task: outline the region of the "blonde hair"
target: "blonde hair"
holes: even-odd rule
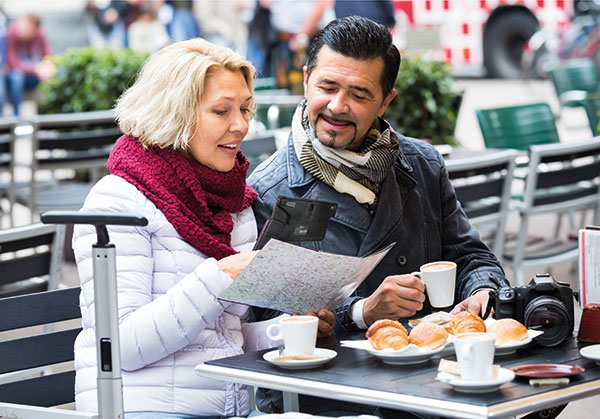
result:
[[[122,133],[137,138],[145,146],[171,147],[179,152],[186,152],[190,141],[195,135],[197,128],[197,110],[207,77],[211,75],[212,69],[221,68],[231,71],[241,71],[253,96],[253,78],[256,70],[245,58],[234,53],[231,49],[214,45],[200,38],[190,40],[174,43],[165,47],[149,58],[143,66],[135,82],[118,100],[115,107],[116,118]]]

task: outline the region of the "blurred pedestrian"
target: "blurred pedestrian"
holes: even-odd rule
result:
[[[393,28],[396,22],[394,12],[393,5],[391,0],[371,0],[367,2],[359,1],[336,1],[334,7],[336,18],[341,18],[354,15],[368,18],[389,28]]]
[[[171,42],[178,42],[202,36],[202,31],[193,13],[193,0],[166,0],[159,9],[159,20],[166,25]]]
[[[138,18],[129,26],[127,34],[128,36],[128,46],[132,49],[149,53],[153,53],[165,46],[169,44],[169,38],[165,26],[157,20],[153,4],[150,2],[145,2],[140,6]]]
[[[0,11],[0,116],[3,116],[4,112],[4,106],[6,102],[6,72],[7,68],[6,63],[6,41],[7,25],[7,21],[6,17],[2,11]]]
[[[52,62],[43,58],[51,56],[51,50],[46,36],[40,25],[40,18],[35,14],[28,14],[19,18],[8,27],[6,38],[6,50],[8,70],[8,88],[15,115],[19,116],[19,109],[24,90],[38,85],[40,81],[46,81],[54,75],[55,68]]]
[[[194,0],[194,11],[203,33],[203,38],[214,44],[228,47],[232,49],[237,53],[242,55],[246,55],[246,46],[248,35],[248,23],[243,14],[253,7],[253,0],[230,0],[226,1],[216,0]]]
[[[128,1],[106,0],[89,0],[87,9],[91,16],[87,26],[90,45],[95,48],[111,47],[114,48],[123,48],[126,43],[126,32],[125,25],[126,17],[130,7]]]
[[[326,24],[334,18],[333,0],[272,0],[269,7],[271,24],[277,32],[279,42],[277,44],[272,54],[272,74],[276,77],[278,86],[282,88],[289,88],[292,94],[303,94],[303,83],[302,66],[306,59],[306,52],[311,40],[320,29],[324,28]]]

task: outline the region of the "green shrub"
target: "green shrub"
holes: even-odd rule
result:
[[[148,56],[148,54],[134,51],[130,49],[96,49],[88,47],[80,49],[69,49],[62,55],[58,55],[52,58],[58,71],[51,80],[40,85],[42,97],[39,107],[39,113],[61,113],[78,112],[111,109],[122,92],[132,84],[138,71]]]
[[[395,98],[389,106],[384,116],[394,127],[397,131],[407,136],[428,140],[434,144],[447,144],[458,145],[454,132],[462,95],[456,88],[455,81],[450,72],[450,65],[441,62],[424,60],[417,56],[408,55],[403,55],[398,75],[394,87],[397,93]]]

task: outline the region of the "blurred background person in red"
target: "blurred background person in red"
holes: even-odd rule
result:
[[[6,38],[6,50],[8,70],[8,88],[15,115],[19,116],[19,109],[24,90],[37,86],[39,82],[48,80],[54,73],[55,69],[52,62],[43,59],[51,55],[50,47],[46,36],[40,25],[41,23],[39,16],[31,13],[16,19],[8,28]]]

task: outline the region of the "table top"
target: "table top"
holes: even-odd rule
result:
[[[457,393],[450,386],[435,379],[440,357],[455,360],[454,352],[447,349],[424,364],[412,365],[388,365],[363,350],[341,347],[337,339],[330,338],[319,342],[318,346],[336,350],[338,355],[325,365],[314,369],[300,370],[286,370],[278,368],[263,360],[264,350],[207,362],[196,367],[197,374],[206,377],[297,393],[399,409],[466,418],[503,417],[544,409],[600,393],[600,366],[592,360],[581,357],[579,351],[582,345],[572,338],[553,348],[545,348],[532,343],[518,349],[516,353],[496,357],[494,363],[506,368],[520,365],[556,363],[575,365],[585,368],[585,372],[571,378],[569,385],[564,387],[552,386],[531,387],[528,380],[518,377],[493,392],[478,394]],[[362,333],[351,338],[364,339]]]

